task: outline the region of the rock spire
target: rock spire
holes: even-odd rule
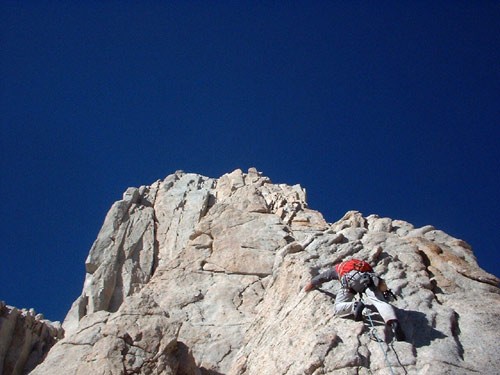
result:
[[[45,319],[42,314],[37,314],[34,309],[20,309],[7,305],[2,301],[0,301],[0,374],[12,375],[24,374],[34,369],[45,357],[50,349],[57,341],[63,337],[63,330],[59,322],[51,322]]]

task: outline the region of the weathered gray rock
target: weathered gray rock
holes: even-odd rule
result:
[[[66,337],[55,345],[44,362],[34,370],[32,374],[128,374],[387,374],[391,368],[394,374],[471,374],[500,372],[496,349],[500,343],[500,294],[497,278],[479,268],[469,245],[430,226],[419,228],[403,221],[350,211],[334,224],[327,223],[319,212],[308,208],[304,189],[297,185],[274,184],[253,167],[247,173],[237,170],[216,179],[179,171],[149,186],[127,189],[123,199],[112,206],[86,262],[87,273],[82,294],[74,303],[64,323]],[[339,287],[337,282],[324,285],[323,291],[304,292],[303,287],[311,277],[347,257],[357,257],[369,260],[400,298],[394,304],[407,337],[407,342],[394,342],[375,312],[363,323],[333,316],[331,295]],[[478,336],[490,344],[478,350]]]
[[[122,304],[118,311],[112,313],[101,311],[84,316],[81,320],[77,331],[60,341],[49,357],[31,373],[45,373],[76,374],[125,374],[134,373],[163,374],[177,374],[181,368],[179,357],[180,350],[177,340],[179,325],[168,317],[167,313],[161,309],[149,295],[141,291],[128,298],[128,303]],[[181,363],[185,366],[186,361],[184,358]]]
[[[500,297],[497,278],[479,269],[467,244],[433,229],[414,232],[407,236],[399,236],[390,219],[364,218],[360,213],[350,212],[331,227],[340,230],[349,241],[339,245],[336,232],[319,235],[302,252],[287,256],[273,285],[266,290],[259,314],[246,334],[247,339],[231,368],[229,374],[260,374],[264,368],[265,373],[290,374],[353,374],[363,373],[387,374],[389,365],[395,373],[422,374],[448,373],[453,374],[494,373],[500,369],[500,365],[495,354],[499,340]],[[373,261],[376,271],[384,276],[393,290],[402,297],[394,303],[408,340],[380,346],[372,339],[374,333],[386,342],[391,339],[377,318],[374,331],[370,324],[335,317],[332,312],[330,296],[318,292],[305,293],[298,288],[310,278],[309,270],[317,272],[346,257],[353,256]],[[477,336],[485,338],[490,344],[478,351]],[[388,360],[383,357],[387,350]],[[333,290],[339,286],[332,283]]]
[[[25,374],[28,373],[43,360],[51,347],[55,344],[57,340],[62,338],[63,330],[59,322],[53,322],[43,319],[43,315],[35,313],[33,309],[18,309],[14,307],[6,305],[3,301],[0,301],[0,374],[11,375]]]

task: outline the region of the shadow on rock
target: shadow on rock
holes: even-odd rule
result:
[[[195,374],[197,369],[196,363],[191,351],[187,345],[182,342],[178,341],[177,346],[176,356],[179,364],[177,371],[177,375],[188,375]]]
[[[408,310],[402,310],[395,308],[398,319],[406,336],[406,341],[412,344],[417,348],[428,346],[433,340],[446,338],[448,336],[432,327],[424,313],[418,311]],[[365,318],[365,325],[367,329],[370,329],[372,323],[376,327],[385,326],[385,323],[373,306],[367,304],[367,312],[371,311],[369,318]]]
[[[426,315],[422,312],[411,310],[398,310],[397,314],[403,329],[407,337],[407,341],[412,343],[417,348],[430,345],[431,342],[437,339],[442,339],[448,336],[434,328],[429,322]]]
[[[203,367],[200,368],[201,374],[202,375],[225,375],[214,370],[208,370]]]
[[[199,368],[197,367],[195,359],[193,356],[191,351],[187,345],[179,341],[177,344],[177,348],[176,355],[179,365],[177,371],[177,375],[191,375],[195,374],[206,375],[224,375],[214,370],[210,370],[203,367]]]

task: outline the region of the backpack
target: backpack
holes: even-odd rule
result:
[[[365,261],[357,259],[351,259],[338,264],[335,268],[338,274],[338,277],[343,287],[350,290],[353,293],[363,293],[369,286],[374,285],[374,280],[376,277],[370,264]]]
[[[353,270],[361,272],[366,272],[373,273],[373,270],[369,263],[365,261],[357,259],[352,259],[342,262],[335,266],[339,279],[341,279],[344,275]]]

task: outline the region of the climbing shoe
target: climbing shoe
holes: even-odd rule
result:
[[[361,321],[363,318],[362,312],[365,307],[364,303],[360,301],[356,301],[354,305],[354,320],[357,321]]]
[[[398,341],[405,341],[405,335],[398,321],[397,320],[393,320],[389,322],[389,325],[393,334],[393,337]]]

